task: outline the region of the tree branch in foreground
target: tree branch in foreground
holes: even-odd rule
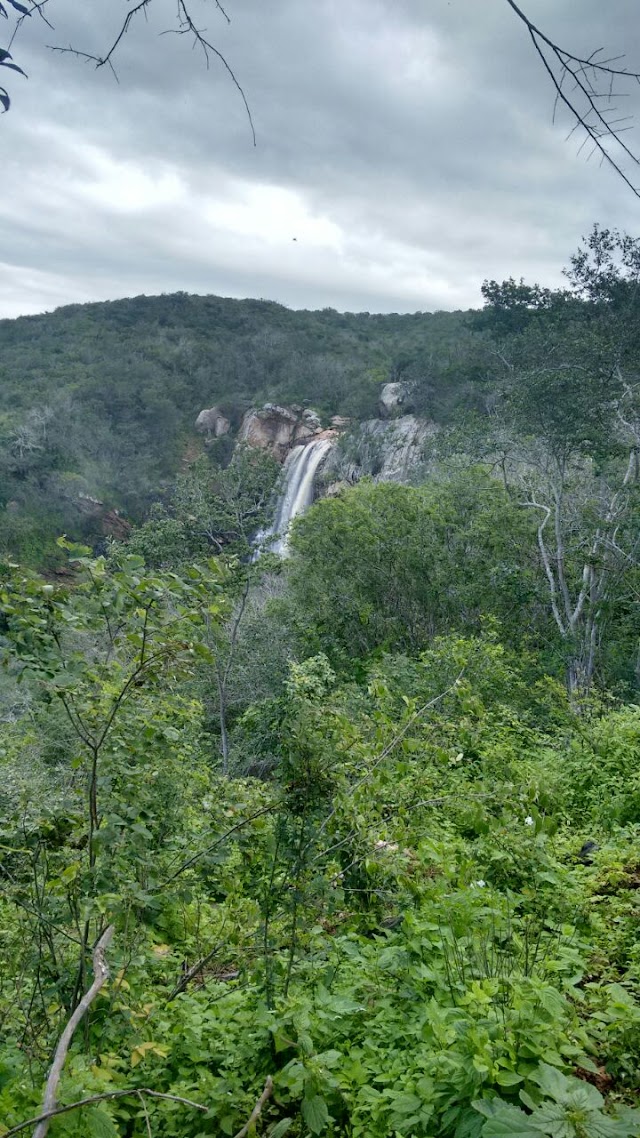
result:
[[[208,1113],[209,1108],[205,1105],[180,1096],[155,1091],[149,1088],[130,1088],[98,1094],[54,1109],[26,1121],[3,1133],[3,1138],[11,1138],[34,1125],[48,1124],[52,1118],[102,1102],[115,1100],[128,1097],[149,1098],[174,1102],[187,1106],[203,1113]],[[265,1104],[271,1096],[274,1090],[272,1077],[268,1076],[263,1090],[247,1122],[235,1136],[235,1138],[247,1138],[260,1115]]]
[[[233,1138],[247,1138],[259,1117],[266,1102],[271,1096],[273,1092],[273,1081],[271,1076],[268,1076],[262,1093],[255,1106],[247,1122]]]
[[[48,1131],[51,1112],[55,1110],[57,1089],[73,1034],[90,1006],[109,976],[109,971],[105,957],[105,953],[114,935],[114,926],[110,924],[98,941],[93,952],[93,963],[94,979],[92,984],[80,1001],[66,1025],[59,1040],[45,1089],[42,1110],[43,1117],[36,1127],[33,1138],[45,1138]]]
[[[148,1088],[133,1088],[101,1093],[57,1108],[45,1114],[37,1116],[22,1123],[3,1133],[2,1138],[10,1138],[36,1124],[50,1120],[55,1117],[105,1101],[115,1100],[128,1097],[139,1097],[140,1095],[161,1100],[167,1100],[181,1104],[204,1113],[208,1113],[208,1107],[204,1105],[180,1096],[155,1091]]]
[[[206,38],[203,29],[198,28],[193,20],[186,0],[177,0],[177,27],[168,29],[163,34],[190,35],[193,41],[193,46],[202,49],[207,69],[210,64],[210,59],[213,55],[226,71],[242,99],[250,127],[254,146],[257,144],[255,129],[251,112],[245,92],[234,71],[223,53]],[[108,65],[117,81],[113,58],[122,41],[128,33],[131,23],[140,12],[146,12],[154,0],[138,0],[137,4],[128,11],[111,45],[105,54],[101,56],[79,50],[71,45],[64,47],[49,44],[50,50],[61,53],[72,54],[88,62],[93,62],[97,69]],[[219,0],[214,0],[215,6],[229,24],[230,18]]]
[[[614,85],[618,79],[640,84],[640,73],[619,65],[622,57],[602,58],[602,48],[595,49],[588,57],[583,58],[557,44],[532,22],[514,0],[505,1],[526,27],[534,47],[550,79],[555,91],[554,119],[557,106],[562,103],[574,121],[569,137],[579,129],[586,133],[578,152],[588,143],[592,143],[590,154],[599,153],[602,162],[606,162],[625,183],[636,197],[640,197],[640,186],[633,183],[609,148],[611,144],[617,145],[634,166],[640,166],[640,158],[622,138],[622,133],[630,128],[629,116],[611,118],[617,112],[611,101],[621,93],[614,91]],[[567,93],[567,86],[572,84],[571,93]]]

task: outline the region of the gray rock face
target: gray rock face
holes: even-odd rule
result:
[[[297,407],[285,407],[269,403],[262,408],[249,411],[244,417],[239,434],[239,441],[251,446],[269,450],[276,459],[282,462],[294,445],[310,440],[321,430],[320,420],[315,412]]]
[[[391,382],[384,385],[380,394],[378,408],[381,418],[388,419],[397,416],[405,416],[413,409],[410,389],[408,385],[401,382]]]
[[[323,494],[324,497],[331,498],[339,497],[345,490],[349,488],[349,482],[343,479],[334,481],[325,487]]]
[[[389,481],[408,482],[420,466],[424,465],[428,440],[436,434],[437,428],[434,423],[408,414],[394,419],[364,421],[351,433],[341,440],[330,459],[326,469],[327,475],[333,481],[357,482],[363,476],[370,476],[376,481]]]
[[[200,432],[216,438],[229,433],[230,429],[230,424],[228,420],[217,407],[213,407],[201,411],[196,420],[195,427]]]

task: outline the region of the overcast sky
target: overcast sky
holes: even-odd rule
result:
[[[24,25],[12,51],[30,79],[6,72],[13,107],[0,118],[0,316],[47,311],[63,303],[178,291],[273,299],[294,307],[333,307],[341,310],[400,311],[447,309],[478,305],[483,278],[523,277],[552,285],[561,282],[560,270],[595,221],[640,235],[640,203],[610,170],[578,153],[578,141],[567,141],[568,119],[552,123],[553,94],[524,28],[504,0],[224,0],[232,22],[228,25],[210,0],[190,0],[194,17],[228,59],[246,92],[258,137],[255,148],[242,102],[223,68],[213,63],[209,71],[186,37],[158,34],[175,26],[175,0],[151,0],[148,20],[137,17],[115,60],[119,83],[108,71],[47,50],[55,43],[104,53],[133,0],[47,0],[54,32],[35,19]],[[583,55],[603,45],[611,55],[626,51],[628,65],[640,67],[638,0],[521,0],[522,7],[549,35]],[[626,138],[632,145],[640,122]],[[632,94],[623,110],[635,109]]]

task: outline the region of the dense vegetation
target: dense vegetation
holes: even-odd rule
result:
[[[638,700],[640,361],[637,298],[640,244],[597,229],[571,265],[566,292],[489,282],[485,307],[460,336],[461,385],[439,404],[444,430],[423,485],[361,483],[315,504],[293,527],[290,558],[249,558],[253,530],[264,521],[276,467],[256,451],[203,455],[167,483],[162,499],[128,538],[97,551],[58,540],[66,572],[44,575],[7,558],[0,571],[0,638],[5,664],[0,696],[0,1134],[26,1133],[39,1115],[52,1054],[87,991],[93,994],[64,1058],[50,1133],[71,1138],[202,1138],[206,1135],[500,1138],[638,1138],[640,1047],[640,711]],[[409,373],[418,405],[435,386],[412,341]]]
[[[30,564],[55,563],[55,537],[61,532],[93,541],[101,529],[90,499],[97,499],[138,521],[179,472],[185,452],[194,453],[194,421],[201,408],[220,405],[236,429],[245,410],[267,400],[311,404],[326,417],[337,414],[364,417],[374,414],[380,382],[399,371],[420,351],[430,382],[432,374],[440,384],[443,407],[452,399],[451,380],[467,339],[460,314],[375,315],[293,311],[267,301],[242,301],[181,294],[68,307],[47,315],[0,321],[0,546]],[[228,459],[230,453],[221,439],[220,457]]]

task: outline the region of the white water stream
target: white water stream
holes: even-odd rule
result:
[[[276,506],[274,520],[271,526],[260,534],[257,540],[260,545],[282,556],[287,556],[288,532],[292,520],[307,509],[314,500],[314,481],[318,468],[333,444],[330,439],[317,439],[294,447],[287,456],[283,470],[283,484]]]

